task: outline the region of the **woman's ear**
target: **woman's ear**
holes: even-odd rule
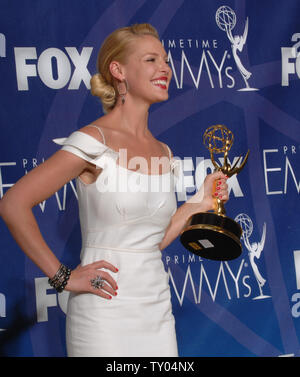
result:
[[[110,71],[113,77],[119,81],[123,81],[125,78],[123,73],[123,69],[122,65],[118,62],[116,61],[112,61],[109,66]]]

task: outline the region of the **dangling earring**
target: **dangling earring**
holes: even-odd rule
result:
[[[129,88],[128,83],[126,79],[124,79],[124,81],[120,83],[118,83],[117,87],[119,96],[121,97],[122,104],[126,103],[125,102],[125,97],[127,93]],[[123,85],[123,89],[122,87]]]

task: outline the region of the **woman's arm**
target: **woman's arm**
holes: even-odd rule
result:
[[[8,227],[15,240],[28,257],[49,277],[53,277],[60,265],[57,259],[47,245],[41,234],[38,226],[32,211],[33,207],[51,196],[57,191],[66,183],[81,173],[86,166],[85,161],[65,151],[58,151],[53,156],[21,178],[16,184],[9,189],[0,201],[0,214]]]
[[[213,198],[217,196],[225,202],[228,200],[228,187],[226,183],[227,177],[221,172],[215,172],[215,173],[208,175],[199,191],[190,199],[187,202],[180,206],[172,217],[160,246],[160,250],[165,249],[170,243],[174,241],[184,228],[189,217],[199,212],[205,212],[214,209],[214,200]],[[216,179],[217,181],[216,190],[214,189]]]
[[[82,173],[87,168],[89,163],[73,154],[66,151],[60,150],[47,160],[24,176],[13,186],[9,189],[0,201],[0,214],[8,227],[12,235],[20,247],[25,253],[48,277],[52,278],[58,270],[61,264],[47,244],[42,235],[32,211],[33,207],[51,196],[65,184]],[[89,290],[91,287],[87,277],[85,282],[81,276],[89,274],[94,277],[90,271],[82,271],[78,268],[72,273],[66,288],[66,289],[80,291]],[[110,269],[116,273],[115,267],[111,266]]]

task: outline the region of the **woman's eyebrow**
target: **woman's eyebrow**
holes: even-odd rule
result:
[[[148,53],[144,53],[143,56],[150,55],[160,56],[161,55],[155,52],[146,52]],[[163,57],[167,57],[167,54],[164,54]]]

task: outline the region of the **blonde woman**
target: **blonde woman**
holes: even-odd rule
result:
[[[98,72],[91,80],[91,93],[100,97],[105,115],[67,137],[54,141],[64,146],[45,162],[20,179],[4,196],[0,203],[0,212],[17,243],[26,254],[49,278],[49,283],[60,293],[63,289],[70,291],[66,323],[68,356],[178,356],[174,318],[172,312],[168,280],[160,254],[180,233],[188,217],[194,213],[212,209],[214,194],[226,201],[228,197],[226,178],[223,173],[219,172],[207,176],[202,189],[188,202],[177,208],[173,182],[174,178],[173,159],[169,147],[155,138],[148,127],[148,112],[151,104],[168,99],[168,90],[172,73],[167,61],[167,55],[154,28],[148,24],[138,24],[113,31],[104,42],[100,50],[98,60]],[[76,178],[82,239],[81,264],[73,271],[61,264],[42,236],[32,211],[33,207],[52,195],[72,178]],[[217,190],[213,193],[213,183],[218,180]]]

